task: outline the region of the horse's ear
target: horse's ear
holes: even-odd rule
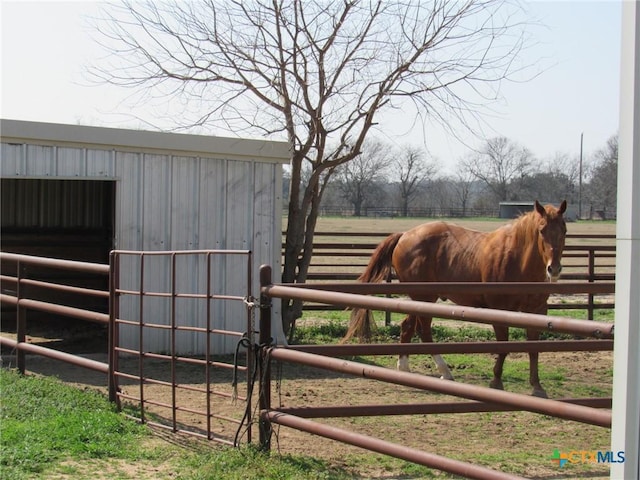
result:
[[[535,203],[535,209],[543,218],[546,214],[546,211],[544,207],[536,200]]]
[[[567,203],[566,199],[565,199],[560,206],[558,210],[558,213],[561,215],[565,212],[567,207]]]

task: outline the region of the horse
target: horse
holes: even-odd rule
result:
[[[533,210],[491,232],[481,232],[441,221],[425,223],[405,232],[390,235],[376,247],[366,268],[357,280],[365,283],[380,282],[388,278],[393,267],[399,282],[557,282],[562,269],[561,262],[567,229],[563,214],[568,206],[565,199],[558,209],[551,205],[542,206],[536,199]],[[529,294],[515,295],[456,293],[439,298],[461,305],[542,314],[547,314],[548,294]],[[423,342],[433,342],[431,327],[432,317],[409,315],[402,321],[400,342],[408,344],[417,331]],[[349,328],[342,342],[347,341],[355,335],[363,339],[371,334],[371,312],[361,309],[353,309]],[[532,395],[542,397],[548,396],[540,383],[538,371],[538,352],[529,353]],[[490,387],[503,390],[503,384],[501,379],[506,353],[499,353],[495,363]],[[440,355],[432,355],[442,378],[454,380],[450,370]],[[508,327],[493,325],[497,341],[507,341],[509,337]],[[431,294],[413,294],[411,298],[416,301],[436,302],[440,296]],[[398,370],[409,370],[408,357],[401,355],[398,360]],[[539,332],[527,329],[527,340],[539,340]]]

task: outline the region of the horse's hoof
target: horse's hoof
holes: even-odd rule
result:
[[[454,381],[454,377],[451,375],[442,375],[440,378],[440,379],[445,380]]]
[[[548,396],[545,390],[541,388],[534,388],[531,394],[532,396],[542,398],[548,398]]]
[[[503,384],[502,381],[498,380],[492,380],[490,383],[489,387],[495,389],[500,390],[504,390]]]

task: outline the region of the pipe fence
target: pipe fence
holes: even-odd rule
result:
[[[136,419],[154,426],[234,445],[241,439],[251,442],[252,426],[251,393],[254,380],[255,362],[252,284],[253,257],[249,250],[205,250],[207,251],[151,252],[112,251],[109,265],[48,258],[0,252],[2,267],[0,300],[4,309],[3,332],[10,333],[12,329],[7,318],[12,310],[16,313],[15,336],[0,336],[1,346],[15,351],[17,368],[23,374],[27,369],[26,353],[42,356],[105,374],[109,399],[119,405],[123,400],[139,407]],[[89,359],[79,355],[32,343],[28,335],[34,322],[29,312],[45,313],[51,316],[39,319],[40,326],[50,323],[46,330],[60,336],[56,326],[61,316],[107,326],[107,362]],[[203,354],[179,352],[178,345],[180,338],[204,346]],[[88,288],[81,283],[87,274],[97,275],[105,286],[104,290]],[[88,297],[100,299],[107,313],[80,307]],[[145,339],[155,334],[167,340],[168,349],[146,344]],[[228,289],[220,274],[222,264],[227,266],[235,280]],[[229,324],[232,328],[225,328],[227,316],[232,318],[242,315],[243,322]],[[237,351],[235,355],[228,355],[227,342]],[[200,282],[193,282],[198,270]],[[146,410],[153,410],[154,415],[148,415]],[[196,375],[200,385],[194,385]]]
[[[340,356],[422,353],[461,353],[529,351],[593,351],[612,350],[614,326],[608,323],[452,305],[444,305],[400,299],[372,297],[367,294],[408,293],[428,286],[419,283],[397,284],[286,285],[272,283],[270,266],[262,266],[260,273],[261,289],[260,342],[262,353],[259,366],[261,382],[259,402],[260,414],[260,443],[265,450],[270,448],[272,423],[280,424],[414,462],[426,466],[471,478],[515,478],[506,474],[467,463],[453,464],[448,459],[316,422],[307,419],[346,416],[428,413],[524,410],[607,428],[611,427],[611,411],[611,398],[552,400],[471,385],[334,358]],[[270,344],[269,336],[271,320],[270,302],[272,298],[295,299],[345,307],[390,311],[408,314],[436,316],[443,318],[567,333],[601,340],[515,342],[483,342],[442,344],[293,346],[287,348]],[[402,405],[372,405],[274,408],[271,404],[271,360],[294,363],[454,396],[472,401]],[[536,293],[557,289],[574,292],[610,293],[614,291],[614,284],[566,284],[519,283],[515,284],[466,284],[428,285],[439,292],[446,292],[448,288],[462,288],[517,293],[530,289]]]
[[[0,344],[16,351],[16,361],[18,370],[23,374],[26,369],[26,353],[36,354],[107,374],[112,370],[110,364],[89,359],[43,346],[27,343],[28,312],[33,311],[67,317],[109,326],[109,314],[52,302],[51,295],[44,295],[45,300],[30,297],[38,296],[47,291],[55,295],[70,294],[84,297],[88,296],[102,299],[106,302],[109,298],[109,291],[93,289],[68,284],[69,280],[63,276],[59,281],[46,281],[29,278],[33,275],[42,275],[42,270],[61,272],[72,272],[96,275],[103,278],[106,284],[110,274],[109,265],[39,257],[4,252],[0,252],[0,260],[3,265],[3,272],[0,276],[2,287],[0,302],[16,308],[16,339],[0,336]],[[111,400],[115,399],[115,393],[110,388],[109,395]],[[15,275],[8,275],[12,270]]]

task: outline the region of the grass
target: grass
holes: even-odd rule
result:
[[[114,406],[98,393],[70,388],[53,379],[21,376],[14,372],[2,369],[0,378],[2,395],[1,432],[1,462],[3,479],[13,479],[30,478],[43,473],[53,464],[68,457],[87,458],[124,458],[136,461],[142,453],[135,446],[137,441],[143,434],[143,428],[117,414]]]
[[[213,479],[230,480],[250,478],[275,479],[341,479],[352,478],[345,471],[328,466],[322,461],[306,457],[267,455],[251,447],[235,449],[219,447],[194,440],[182,444],[158,442],[152,431],[145,426],[135,423],[120,413],[101,393],[88,389],[84,390],[67,385],[54,378],[21,375],[14,371],[0,368],[0,388],[2,403],[1,420],[0,478],[7,480],[46,478],[84,479],[89,478],[168,478],[180,480],[202,480]]]
[[[219,451],[197,455],[191,455],[181,462],[181,470],[186,473],[177,477],[183,480],[207,480],[211,479],[244,480],[249,478],[270,479],[318,479],[333,479],[337,480],[351,478],[346,472],[328,467],[325,462],[307,457],[285,456],[269,456],[252,447],[247,447],[240,449],[225,449],[224,454]]]
[[[293,343],[302,344],[336,343],[346,334],[351,312],[343,310],[331,311],[321,311],[305,312],[299,323],[305,326],[296,326]],[[432,328],[434,341],[439,342],[489,341],[495,339],[493,330],[483,325],[478,325],[471,322],[454,326],[447,326],[446,321],[442,322],[435,318]],[[373,312],[376,325],[372,342],[397,342],[400,336],[400,323],[404,317],[404,314],[392,313],[390,326],[385,325],[385,312]],[[583,320],[587,320],[587,311],[579,309],[555,309],[549,311],[549,315]],[[601,309],[594,312],[594,320],[602,322],[614,322],[614,309]],[[510,340],[526,341],[526,333],[524,329],[518,328],[510,328]],[[548,332],[542,332],[540,339],[572,339],[572,335]]]

